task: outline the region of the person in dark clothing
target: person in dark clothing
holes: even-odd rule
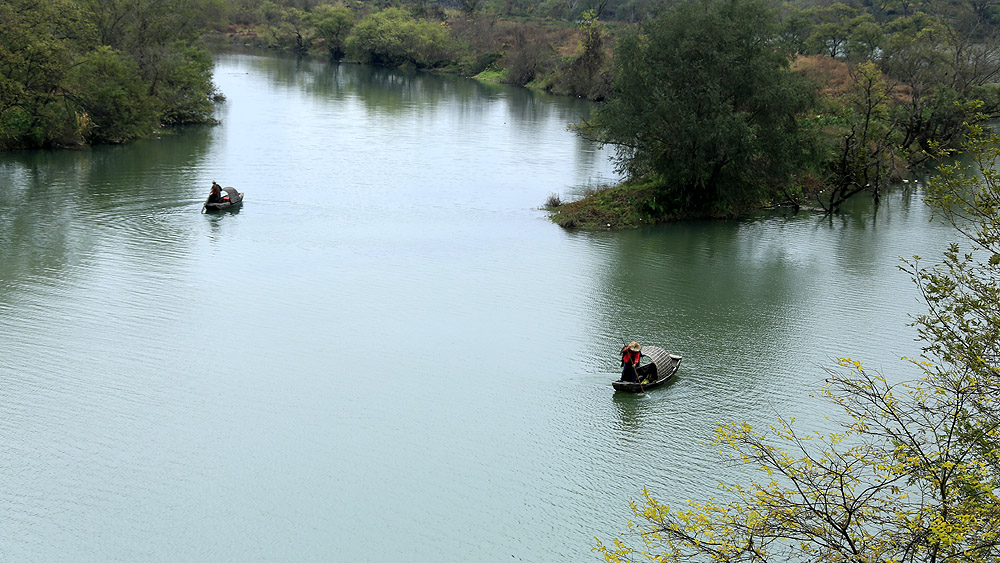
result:
[[[621,353],[621,357],[622,373],[620,381],[627,382],[638,382],[638,376],[636,370],[641,358],[641,344],[635,341],[633,341],[623,347]]]
[[[217,182],[213,181],[209,196],[208,197],[207,203],[220,203],[224,201],[222,194],[222,188]]]

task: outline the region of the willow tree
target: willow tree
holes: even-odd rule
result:
[[[756,205],[786,184],[808,153],[796,117],[812,104],[811,91],[804,78],[789,71],[789,52],[782,49],[776,13],[764,2],[757,0],[694,0],[676,4],[655,20],[622,35],[615,49],[615,80],[607,103],[601,106],[583,132],[616,149],[618,167],[633,179],[653,180],[661,186],[670,206],[693,213],[725,214],[739,211],[742,204]]]
[[[1000,556],[1000,420],[997,408],[1000,384],[1000,202],[1000,136],[973,124],[965,148],[972,162],[943,166],[928,188],[928,202],[964,235],[964,244],[952,244],[941,263],[927,267],[916,257],[900,267],[911,275],[928,308],[914,320],[925,346],[911,362],[923,371],[920,379],[896,384],[857,361],[844,359],[832,370],[822,393],[843,410],[843,429],[827,435],[802,433],[784,420],[763,433],[742,422],[720,426],[714,440],[753,476],[747,483],[723,485],[721,497],[677,508],[662,504],[645,491],[641,502],[632,502],[637,522],[629,522],[634,533],[621,535],[610,545],[596,545],[607,561],[710,561],[993,562]]]

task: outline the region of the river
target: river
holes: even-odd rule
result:
[[[921,311],[914,286],[898,266],[900,256],[937,257],[955,233],[933,222],[914,185],[891,192],[876,211],[863,200],[832,219],[809,213],[662,225],[623,232],[567,232],[549,222],[540,207],[552,192],[567,200],[616,177],[606,152],[566,130],[590,111],[588,103],[456,78],[235,53],[218,57],[215,80],[226,97],[216,127],[194,127],[129,145],[60,152],[40,151],[0,154],[0,531],[0,559],[7,561],[594,561],[594,536],[608,541],[625,529],[629,502],[646,486],[664,502],[706,498],[719,482],[740,478],[706,442],[718,422],[795,417],[804,428],[828,429],[830,408],[812,396],[836,356],[851,356],[898,379],[912,375],[899,357],[919,353],[907,315]],[[660,345],[685,357],[671,384],[639,396],[613,393],[622,338]],[[239,212],[201,214],[201,204],[213,180],[247,194]]]

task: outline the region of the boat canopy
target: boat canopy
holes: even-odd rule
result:
[[[231,201],[236,202],[239,198],[239,193],[235,188],[231,187],[224,187],[223,190],[229,197]]]
[[[648,357],[650,362],[657,364],[662,367],[667,366],[670,362],[670,354],[660,347],[648,345],[650,346],[643,346],[641,352],[644,355]]]

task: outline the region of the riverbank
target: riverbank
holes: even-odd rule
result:
[[[451,10],[421,17],[397,11],[358,13],[343,12],[343,28],[333,36],[313,17],[297,21],[297,25],[279,25],[274,22],[254,22],[232,23],[205,33],[203,40],[215,49],[231,46],[267,49],[323,58],[334,61],[364,63],[403,69],[456,75],[516,86],[526,86],[553,94],[599,101],[608,97],[610,85],[612,33],[619,25],[589,20],[582,22],[547,18],[503,17],[481,14],[471,15]],[[599,38],[583,49],[581,41],[588,28]],[[385,40],[386,34],[410,38],[400,44]],[[431,34],[434,41],[421,38],[423,33]]]
[[[761,202],[757,205],[744,209],[739,213],[709,213],[695,214],[681,210],[667,201],[661,186],[655,183],[623,184],[608,186],[588,191],[581,199],[564,203],[554,194],[544,206],[553,222],[565,229],[594,230],[614,230],[631,229],[646,225],[686,220],[731,218],[780,207],[798,208],[800,204],[792,203],[783,204],[771,202]]]
[[[625,229],[682,218],[665,210],[657,200],[657,185],[647,183],[638,185],[622,184],[605,187],[588,192],[582,199],[564,203],[559,200],[558,196],[551,196],[545,207],[549,211],[551,220],[565,229],[597,230],[606,229]]]

